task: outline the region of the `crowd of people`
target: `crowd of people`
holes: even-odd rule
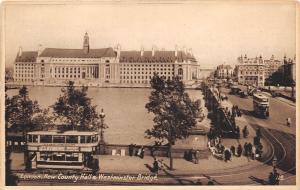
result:
[[[243,146],[239,143],[237,147],[233,145],[229,147],[225,147],[222,143],[222,139],[220,133],[217,129],[213,128],[212,127],[208,133],[208,146],[213,155],[217,158],[226,161],[224,162],[231,161],[233,156],[240,157],[243,155],[248,158],[248,160],[252,159],[253,160],[260,158],[261,158],[263,151],[263,146],[261,142],[260,143],[261,135],[261,131],[259,127],[256,131],[256,135],[253,140],[253,144],[250,142],[245,142]],[[249,133],[247,126],[245,126],[242,131],[244,139],[248,137]]]

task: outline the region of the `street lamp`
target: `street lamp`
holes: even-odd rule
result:
[[[104,143],[104,135],[103,137],[104,130],[103,132],[104,128],[104,124],[105,112],[104,114],[103,109],[101,109],[100,117],[101,121],[100,132],[100,142],[103,143]]]

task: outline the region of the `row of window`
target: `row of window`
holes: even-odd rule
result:
[[[53,152],[54,153],[50,152],[40,152],[40,160],[43,161],[79,161],[79,153],[69,153]]]
[[[40,135],[40,141],[39,143],[93,143],[98,141],[98,137],[97,135],[87,136],[78,136],[80,137],[73,135],[63,136],[55,135],[57,136],[47,135]],[[38,135],[27,135],[27,142],[29,142],[38,143]]]
[[[26,78],[28,77],[32,78],[33,76],[33,74],[16,74],[15,76],[19,78],[21,77],[24,78],[22,77]]]

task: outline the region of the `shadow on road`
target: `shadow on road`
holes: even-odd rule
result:
[[[252,176],[250,176],[249,179],[251,179],[253,181],[262,185],[269,185],[268,181],[263,180],[265,179],[260,179],[256,177]]]

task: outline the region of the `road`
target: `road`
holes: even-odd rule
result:
[[[296,158],[296,146],[295,148],[296,140],[296,125],[296,107],[283,101],[278,98],[269,97],[270,107],[270,117],[267,119],[257,118],[253,113],[253,101],[251,95],[247,98],[241,98],[236,95],[229,95],[229,89],[221,88],[222,92],[226,94],[231,102],[235,105],[238,105],[244,114],[246,118],[252,127],[256,128],[260,127],[266,129],[266,133],[271,137],[272,144],[274,145],[276,157],[281,161],[278,166],[279,168],[288,173],[295,174],[295,170]],[[292,120],[292,126],[287,128],[286,120],[289,116]]]

